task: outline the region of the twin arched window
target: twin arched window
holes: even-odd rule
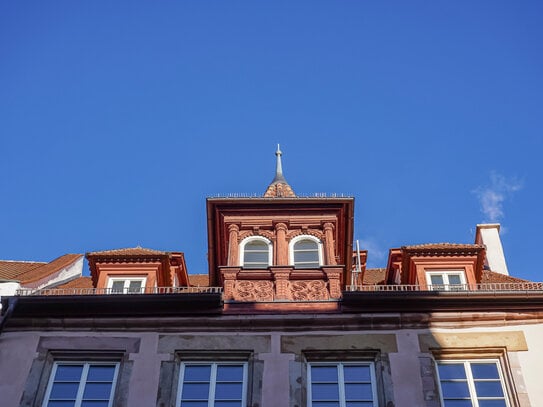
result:
[[[302,235],[296,237],[289,242],[289,260],[290,264],[297,268],[318,268],[323,264],[322,257],[322,245],[320,240],[314,236],[306,235]],[[252,236],[243,240],[240,245],[240,252],[241,266],[248,269],[261,269],[266,268],[272,265],[272,242],[266,238],[261,236]]]

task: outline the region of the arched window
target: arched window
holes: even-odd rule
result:
[[[289,246],[290,260],[291,264],[298,268],[319,268],[322,264],[322,245],[319,239],[313,236],[307,235],[303,235],[295,238],[291,241]]]
[[[272,243],[267,239],[260,236],[253,236],[243,240],[240,245],[240,252],[241,266],[250,269],[260,269],[269,267],[271,265],[272,251]]]

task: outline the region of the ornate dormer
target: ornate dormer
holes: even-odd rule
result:
[[[296,196],[282,174],[281,152],[278,147],[277,153],[276,175],[262,198],[207,198],[210,285],[224,286],[224,299],[238,301],[289,301],[338,299],[346,282],[350,281],[352,257],[353,210],[354,198],[301,198]]]

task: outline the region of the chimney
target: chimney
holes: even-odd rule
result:
[[[501,242],[499,234],[500,224],[494,223],[496,224],[478,224],[477,227],[475,241],[476,244],[482,244],[486,246],[486,257],[485,262],[492,272],[493,271],[505,275],[509,275]]]

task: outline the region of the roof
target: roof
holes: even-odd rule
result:
[[[91,277],[83,276],[78,278],[77,278],[68,282],[55,287],[53,287],[59,289],[76,288],[94,288]]]
[[[384,282],[386,274],[386,269],[384,268],[369,268],[364,271],[363,276],[363,280],[362,284],[365,285],[372,285],[385,283]]]
[[[402,249],[407,250],[417,250],[421,249],[432,250],[436,250],[459,249],[484,249],[484,245],[474,244],[467,244],[445,243],[426,243],[428,244],[423,244],[402,246]]]
[[[520,283],[529,282],[529,280],[522,279],[499,273],[488,270],[483,270],[482,275],[481,283]]]
[[[84,255],[81,254],[66,254],[48,263],[40,262],[22,262],[0,261],[0,278],[6,279],[17,280],[23,284],[39,280],[56,273],[72,264],[78,260]]]
[[[17,276],[26,272],[34,269],[48,263],[44,262],[21,261],[7,260],[0,260],[0,279],[10,280],[14,280]]]
[[[188,275],[190,286],[196,286],[205,287],[209,286],[209,276],[206,274],[190,274]]]
[[[123,256],[140,255],[138,256],[145,255],[163,255],[168,253],[166,252],[152,249],[144,248],[139,246],[131,248],[123,248],[110,250],[102,251],[91,252],[87,253],[87,256]]]

